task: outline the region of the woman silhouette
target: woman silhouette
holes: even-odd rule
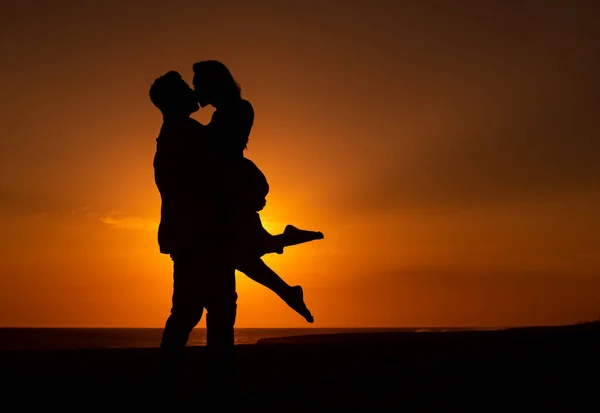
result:
[[[322,232],[301,230],[291,225],[287,225],[282,235],[271,235],[263,226],[258,212],[265,207],[269,186],[265,176],[255,164],[244,156],[254,119],[254,113],[251,103],[241,97],[241,89],[225,65],[217,60],[201,61],[193,65],[194,76],[193,83],[198,102],[203,106],[211,105],[216,109],[209,124],[204,128],[212,147],[222,165],[221,172],[228,175],[228,181],[235,184],[234,196],[222,195],[223,203],[219,207],[233,243],[233,255],[236,269],[274,292],[311,324],[314,320],[304,301],[302,287],[289,285],[260,258],[264,254],[273,252],[282,253],[285,247],[323,238]]]

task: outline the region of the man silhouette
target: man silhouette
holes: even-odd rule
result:
[[[174,267],[174,278],[171,313],[166,322],[160,346],[162,373],[169,386],[180,386],[183,375],[183,354],[190,333],[199,322],[206,308],[207,346],[209,358],[209,384],[220,386],[216,393],[225,400],[231,398],[230,391],[234,372],[233,366],[234,327],[237,306],[236,301],[235,272],[229,253],[229,248],[218,209],[218,186],[211,181],[210,156],[206,150],[206,162],[202,162],[202,125],[189,116],[200,108],[193,91],[177,72],[169,72],[155,80],[150,89],[150,99],[163,115],[163,123],[158,137],[154,163],[155,181],[161,197],[161,219],[158,231],[158,241],[161,253],[171,255]]]

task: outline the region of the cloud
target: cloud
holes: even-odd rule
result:
[[[124,214],[112,214],[100,217],[100,221],[105,224],[113,228],[117,229],[130,230],[153,231],[157,230],[158,226],[158,222],[152,220],[139,217],[132,216],[128,216]]]
[[[10,217],[19,216],[28,219],[40,220],[48,222],[57,222],[70,228],[74,229],[91,224],[100,222],[116,229],[154,231],[158,229],[158,221],[133,215],[127,212],[102,212],[90,206],[73,206],[63,205],[59,200],[41,193],[22,188],[14,188],[0,185],[0,214]]]
[[[68,220],[86,218],[97,218],[99,214],[94,208],[88,205],[81,206],[71,201],[58,197],[50,191],[44,191],[38,190],[24,186],[18,187],[14,185],[7,185],[0,182],[0,213],[11,215],[19,215],[25,217],[34,217],[49,218],[64,220]]]

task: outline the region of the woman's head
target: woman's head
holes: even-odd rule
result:
[[[156,79],[152,85],[149,92],[150,98],[152,102],[162,113],[164,117],[175,116],[179,117],[184,116],[188,116],[195,112],[199,109],[198,103],[195,98],[194,92],[184,80],[178,72],[174,71],[170,71]]]
[[[236,82],[230,71],[223,63],[213,60],[206,60],[194,64],[193,69],[194,73],[193,84],[197,99],[202,107],[206,106],[210,104],[216,107],[227,103],[227,102],[241,98],[241,88]]]

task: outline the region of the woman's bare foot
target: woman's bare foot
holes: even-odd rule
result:
[[[305,318],[308,323],[313,323],[314,319],[311,313],[307,307],[304,301],[303,296],[303,290],[301,286],[294,286],[290,288],[290,293],[285,301],[290,307],[298,313]]]
[[[324,237],[323,233],[318,231],[311,231],[299,229],[291,225],[287,225],[284,230],[283,234],[283,245],[288,246],[295,245],[320,239],[323,239]]]

